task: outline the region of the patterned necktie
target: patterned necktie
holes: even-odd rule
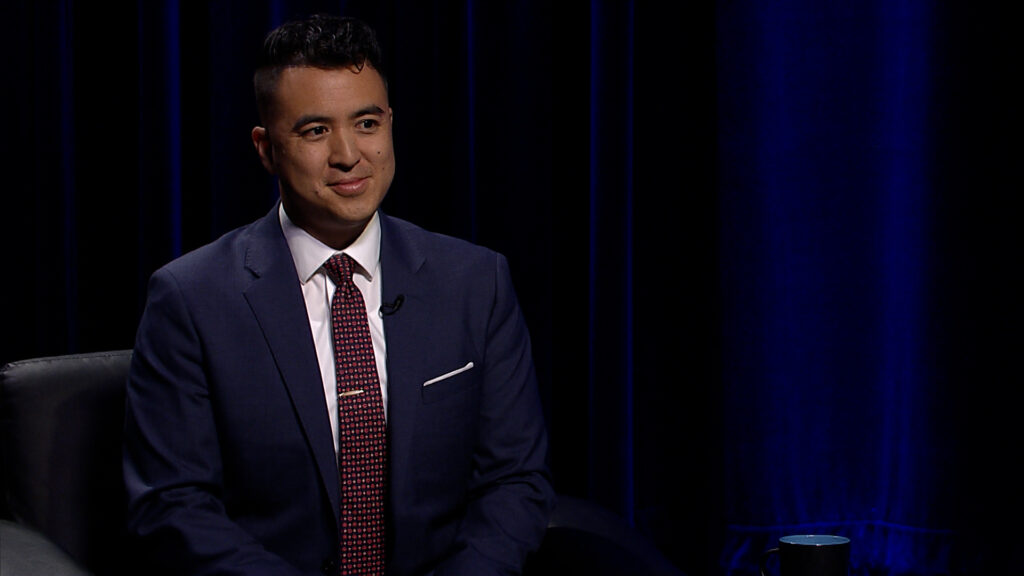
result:
[[[386,474],[385,422],[379,381],[363,296],[352,281],[354,262],[347,254],[337,254],[324,264],[324,269],[336,286],[332,302],[332,330],[336,368],[339,411],[339,451],[338,456],[341,486],[341,574],[365,576],[384,574],[384,485]]]

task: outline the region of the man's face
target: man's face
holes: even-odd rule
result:
[[[356,238],[373,215],[386,194],[394,178],[395,164],[392,137],[392,111],[389,106],[385,84],[379,73],[367,64],[360,70],[353,67],[328,70],[310,67],[289,67],[281,72],[263,127],[257,126],[252,133],[253,142],[264,166],[269,172],[278,176],[282,201],[290,219],[319,240],[337,249],[343,248]]]

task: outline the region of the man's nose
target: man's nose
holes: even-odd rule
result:
[[[349,170],[355,166],[359,161],[360,155],[354,135],[343,130],[338,130],[333,133],[331,141],[331,146],[329,162],[332,165],[344,170]]]

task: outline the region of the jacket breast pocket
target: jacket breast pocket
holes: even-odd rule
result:
[[[479,371],[475,369],[474,362],[470,361],[465,365],[434,377],[424,382],[421,388],[421,396],[424,403],[433,403],[463,392],[472,389],[477,381]]]

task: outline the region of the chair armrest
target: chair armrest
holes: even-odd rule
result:
[[[564,576],[581,574],[589,576],[685,576],[684,572],[673,565],[654,544],[620,517],[604,507],[589,501],[560,493],[541,546],[528,561],[523,576]]]
[[[90,576],[90,573],[81,568],[63,551],[41,534],[24,525],[8,520],[0,520],[0,573],[4,576]]]

